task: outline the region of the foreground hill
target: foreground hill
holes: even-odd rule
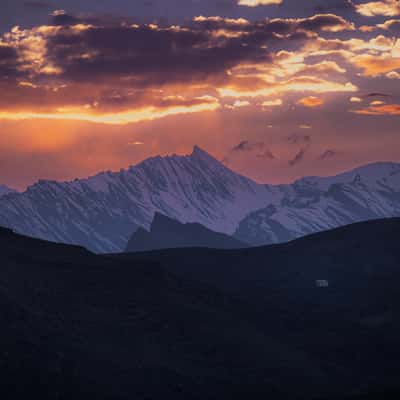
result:
[[[140,228],[133,234],[127,246],[126,251],[130,252],[147,251],[161,249],[195,247],[218,248],[226,249],[239,248],[247,247],[247,245],[232,237],[224,234],[215,232],[197,223],[189,223],[183,224],[175,220],[158,213],[156,213],[151,226],[150,231]]]
[[[299,394],[323,393],[334,385],[331,378],[318,363],[302,351],[291,347],[290,343],[274,339],[248,316],[248,307],[206,285],[192,283],[167,272],[157,263],[93,255],[83,248],[54,244],[17,235],[8,230],[0,229],[0,372],[1,376],[0,397],[6,399],[90,399],[241,399],[246,395],[256,398],[295,398]]]
[[[232,296],[247,304],[260,329],[276,340],[282,341],[307,354],[332,378],[355,391],[371,386],[398,381],[398,362],[400,358],[400,299],[398,292],[400,281],[400,219],[388,219],[361,223],[306,237],[289,243],[267,247],[237,250],[184,249],[122,255],[118,259],[160,261],[171,272],[183,278],[189,278],[196,282],[216,287],[228,296]]]
[[[0,371],[2,378],[0,392],[1,398],[16,399],[28,397],[46,399],[244,399],[311,399],[328,398],[382,399],[375,394],[358,396],[372,387],[381,395],[388,390],[381,388],[398,381],[398,361],[400,357],[400,303],[398,292],[400,277],[399,218],[359,224],[307,237],[287,244],[258,248],[233,250],[183,249],[110,256],[97,256],[80,247],[54,244],[17,235],[8,230],[0,229]]]

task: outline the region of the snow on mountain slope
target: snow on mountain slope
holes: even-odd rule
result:
[[[197,222],[214,231],[235,235],[239,240],[255,245],[280,242],[311,233],[358,221],[400,215],[400,164],[390,163],[375,163],[332,177],[323,178],[315,177],[303,178],[290,185],[261,185],[232,171],[200,148],[195,147],[191,155],[185,156],[154,157],[120,172],[104,172],[89,178],[68,182],[40,181],[21,193],[14,192],[0,198],[0,226],[8,227],[19,233],[58,242],[82,245],[95,252],[118,252],[123,250],[133,232],[140,226],[148,229],[155,213],[158,212],[184,223]]]
[[[269,204],[266,208],[251,213],[240,223],[235,235],[238,239],[254,245],[260,245],[287,241],[308,234],[352,223],[371,219],[400,216],[400,164],[388,163],[375,163],[334,177],[320,178],[316,177],[304,178],[285,188],[285,197],[277,204]]]
[[[105,172],[89,178],[70,182],[40,181],[21,193],[16,193],[0,199],[0,225],[8,227],[19,233],[58,242],[82,245],[96,252],[117,252],[124,249],[129,238],[138,226],[149,227],[155,212],[159,212],[183,222],[198,222],[215,231],[230,234],[234,232],[240,220],[249,213],[270,203],[276,203],[282,196],[280,189],[276,187],[258,184],[231,171],[200,148],[195,147],[191,155],[185,156],[154,157],[128,169],[116,173]]]
[[[0,184],[0,197],[1,197],[7,194],[17,192],[13,189],[12,189],[5,185]]]

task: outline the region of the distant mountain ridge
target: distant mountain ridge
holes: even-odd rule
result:
[[[149,231],[139,227],[137,231],[133,234],[126,248],[126,252],[138,252],[173,248],[204,247],[208,248],[225,249],[243,248],[248,247],[237,239],[225,234],[215,232],[197,223],[189,223],[183,224],[178,221],[156,212]]]
[[[97,253],[118,252],[123,251],[131,235],[139,227],[149,229],[155,213],[158,212],[183,223],[197,222],[214,231],[234,235],[238,240],[254,245],[282,242],[310,233],[365,220],[400,216],[400,163],[375,163],[330,178],[308,177],[287,185],[266,185],[257,183],[231,170],[196,145],[192,153],[186,156],[153,157],[120,172],[104,172],[91,177],[70,182],[41,181],[31,186],[24,193],[11,193],[0,198],[0,226],[8,227],[19,233],[51,241],[82,245]]]
[[[5,185],[0,184],[0,197],[2,197],[2,196],[10,193],[14,193],[17,191]]]
[[[291,185],[284,198],[279,204],[270,204],[266,208],[250,213],[245,219],[241,221],[234,236],[243,241],[256,245],[262,245],[287,241],[312,233],[327,230],[341,226],[368,220],[400,216],[400,165],[393,163],[375,163],[337,176],[325,178],[311,177],[302,179]]]

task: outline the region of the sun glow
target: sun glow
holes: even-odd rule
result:
[[[179,114],[185,114],[216,110],[220,107],[219,102],[216,100],[211,102],[190,106],[178,106],[165,109],[158,109],[154,107],[149,107],[142,109],[122,112],[103,114],[95,114],[85,113],[82,109],[66,108],[53,113],[27,112],[0,112],[0,119],[13,120],[43,119],[54,120],[70,120],[81,121],[114,125],[124,125],[137,122],[152,120]]]

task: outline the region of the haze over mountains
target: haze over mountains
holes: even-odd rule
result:
[[[89,178],[68,182],[40,181],[22,193],[13,193],[0,199],[0,225],[11,228],[17,232],[51,241],[82,245],[91,250],[99,253],[124,251],[131,235],[140,227],[148,230],[156,211],[183,223],[190,222],[199,223],[214,231],[232,235],[251,246],[286,241],[309,233],[369,219],[400,216],[400,164],[390,163],[372,164],[334,177],[322,178],[305,178],[289,185],[269,185],[259,184],[232,171],[203,150],[195,146],[192,154],[185,156],[154,157],[120,172],[105,172]]]

